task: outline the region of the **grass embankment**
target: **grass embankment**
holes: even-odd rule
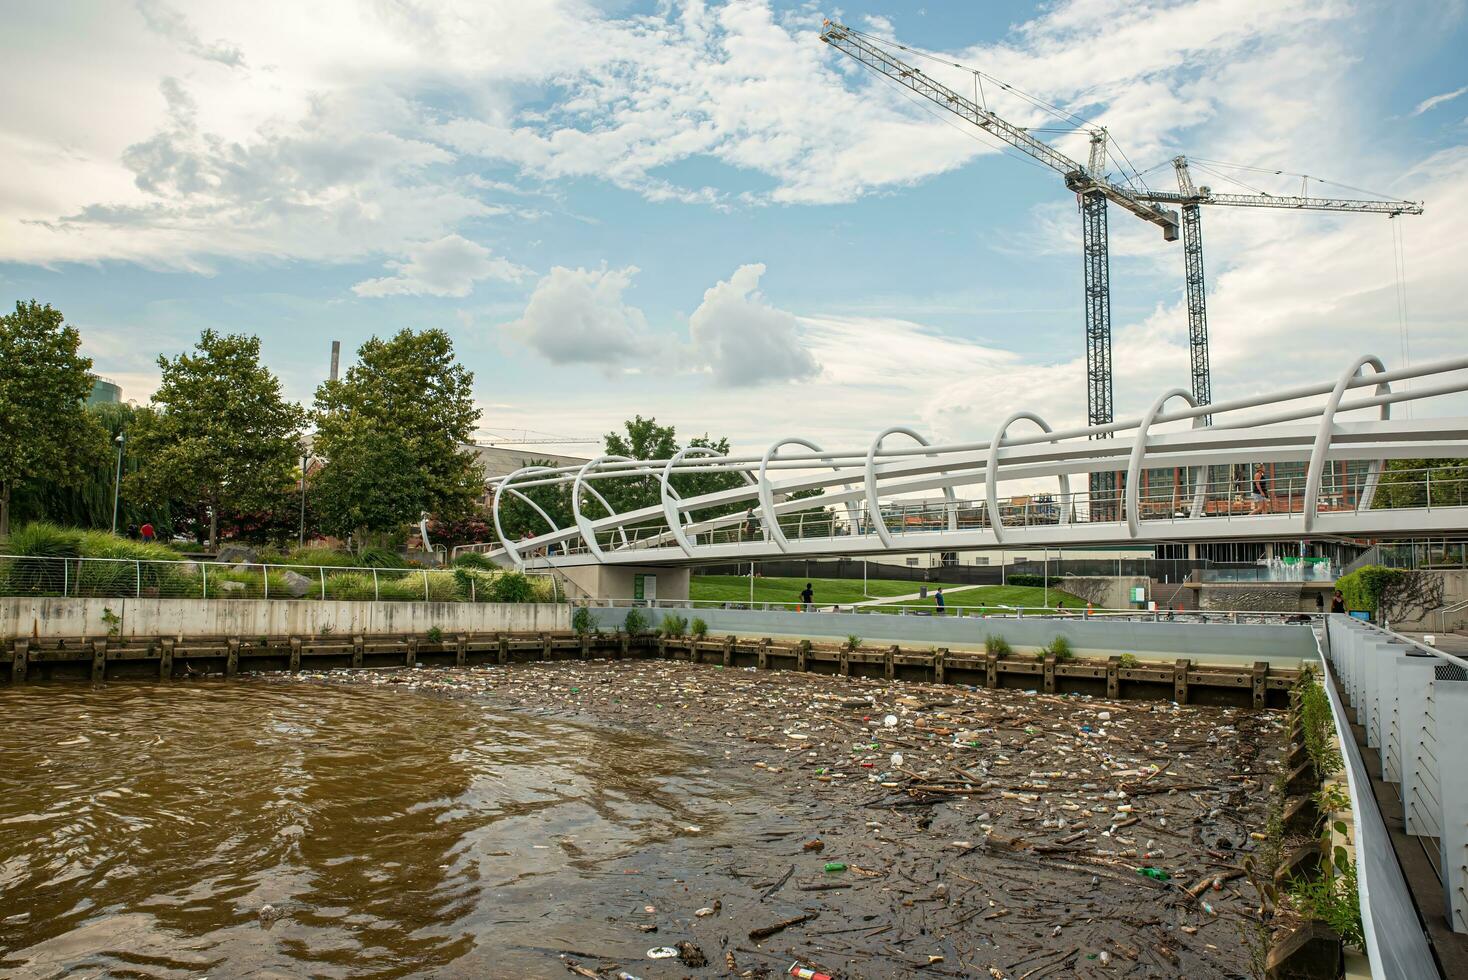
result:
[[[1085,610],[1085,600],[1056,588],[999,585],[968,588],[949,594],[945,592],[945,606],[947,611],[977,611],[1001,607],[1047,609],[1053,610],[1058,603],[1065,609]],[[911,608],[934,609],[937,605],[931,596],[925,600],[914,600],[901,604]]]
[[[452,569],[426,570],[412,567],[393,551],[372,548],[356,554],[314,546],[285,553],[257,548],[258,561],[233,565],[197,561],[165,544],[147,544],[104,532],[66,528],[38,521],[18,529],[0,550],[16,557],[0,561],[0,595],[124,598],[134,596],[169,598],[318,599],[465,602],[550,602],[556,597],[551,579],[508,572],[472,555]]]
[[[851,579],[758,578],[754,579],[753,601],[796,603],[807,581],[811,583],[816,605],[847,605],[871,599],[915,595],[925,583],[869,578],[864,594],[862,581]],[[876,611],[897,612],[897,605],[935,609],[932,592],[941,586],[944,590],[963,589],[944,596],[948,610],[991,608],[1002,606],[1044,607],[1053,609],[1058,601],[1066,608],[1085,609],[1085,601],[1059,590],[1020,586],[984,586],[965,588],[948,583],[926,583],[930,597],[925,600],[913,599],[891,606],[871,606]],[[689,598],[698,601],[723,602],[750,602],[750,579],[742,576],[693,576]]]
[[[864,601],[869,598],[882,598],[916,594],[924,583],[905,581],[869,579],[865,595],[862,581],[848,579],[755,577],[753,599],[757,602],[778,602],[797,603],[807,582],[811,583],[816,605],[847,604]],[[748,602],[751,598],[749,577],[743,576],[693,576],[690,590],[690,598],[697,601]],[[939,586],[935,583],[928,583],[929,590]],[[942,588],[954,587],[943,583]]]

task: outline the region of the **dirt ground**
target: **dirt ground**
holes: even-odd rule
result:
[[[783,803],[781,830],[706,857],[727,868],[717,905],[682,912],[676,921],[629,923],[650,944],[679,948],[679,959],[612,962],[567,954],[561,963],[572,974],[589,977],[787,976],[793,964],[835,977],[936,975],[1033,980],[1044,977],[1249,977],[1258,954],[1254,890],[1243,875],[1242,860],[1259,845],[1285,738],[1283,712],[1186,706],[654,661],[599,660],[453,668],[338,671],[294,678],[327,683],[398,685],[428,693],[481,700],[494,706],[657,734],[689,744],[690,755],[756,780]]]

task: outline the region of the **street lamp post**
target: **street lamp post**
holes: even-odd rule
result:
[[[309,458],[308,454],[303,454],[301,458],[301,489],[300,516],[298,538],[298,547],[304,547],[304,538],[306,503],[306,478]]]
[[[115,535],[117,531],[120,490],[120,480],[125,441],[125,433],[120,433],[114,438],[117,445],[117,456],[114,487],[114,496],[112,514],[111,531]]]

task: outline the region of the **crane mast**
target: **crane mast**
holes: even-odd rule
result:
[[[821,40],[871,69],[1036,160],[1058,173],[1078,198],[1082,218],[1087,367],[1087,406],[1090,425],[1101,425],[1114,421],[1113,400],[1107,204],[1111,202],[1140,218],[1160,227],[1167,242],[1178,238],[1178,213],[1145,199],[1105,178],[1106,130],[1092,130],[1088,163],[1084,165],[985,107],[932,78],[868,38],[837,22],[824,22]],[[1098,474],[1092,490],[1115,490],[1115,474]]]
[[[1419,215],[1423,213],[1422,203],[1409,201],[1365,200],[1287,195],[1216,193],[1209,187],[1194,185],[1186,156],[1178,155],[1172,161],[1179,188],[1178,192],[1145,191],[1135,195],[1140,201],[1180,205],[1185,272],[1185,287],[1189,334],[1191,390],[1198,405],[1211,404],[1211,377],[1207,323],[1205,276],[1202,252],[1201,205],[1386,214],[1390,217],[1406,214]]]

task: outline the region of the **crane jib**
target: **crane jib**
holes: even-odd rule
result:
[[[1177,213],[1140,197],[1100,176],[1034,136],[1023,127],[1015,125],[930,77],[879,46],[856,36],[841,24],[827,23],[820,39],[859,62],[1030,156],[1060,174],[1070,190],[1082,195],[1097,193],[1131,213],[1160,227],[1166,241],[1176,241],[1179,234],[1179,218]]]

